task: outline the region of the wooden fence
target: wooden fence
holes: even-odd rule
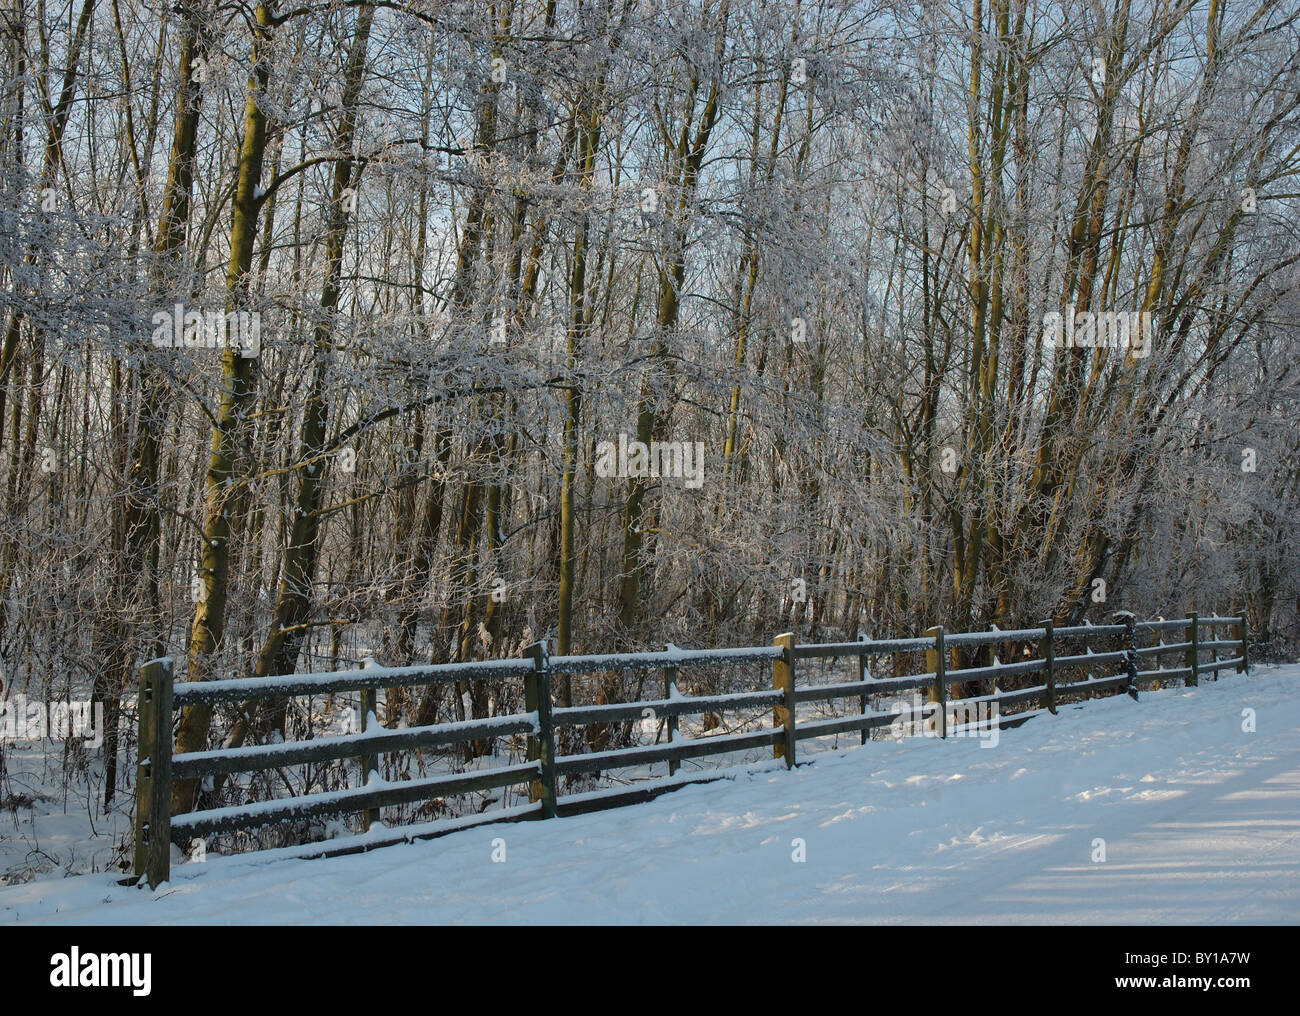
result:
[[[1125,692],[1136,699],[1141,687],[1175,679],[1190,685],[1227,667],[1246,672],[1249,662],[1246,617],[1198,617],[1194,612],[1186,619],[1137,622],[1131,614],[1116,614],[1116,624],[1072,626],[962,633],[931,627],[923,637],[804,645],[784,633],[771,646],[550,657],[544,642],[533,645],[518,659],[395,668],[372,665],[340,672],[174,684],[171,659],[152,660],[140,670],[134,872],[154,887],[170,877],[170,844],[297,819],[363,813],[368,833],[381,808],[512,786],[528,787],[529,804],[428,827],[399,827],[341,846],[321,843],[319,855],[345,853],[437,835],[475,823],[553,817],[642,801],[692,782],[721,778],[725,769],[679,775],[681,761],[767,747],[787,768],[795,765],[799,741],[858,731],[865,745],[870,729],[891,726],[909,712],[905,705],[873,713],[868,699],[885,693],[926,693],[929,730],[945,738],[952,724],[982,706],[1002,723],[1024,721],[1007,707],[1036,706],[1053,713],[1067,697]],[[188,706],[328,695],[361,692],[360,733],[173,755],[173,711]],[[270,770],[287,765],[359,759],[362,786],[174,815],[170,812],[172,782]],[[393,730],[378,724],[374,713],[377,690],[467,682],[523,682],[524,713]],[[375,772],[379,754],[431,749],[519,734],[527,735],[526,761],[473,772],[385,782]],[[551,702],[554,676],[630,671],[659,671],[664,697],[633,702],[555,708]],[[557,756],[558,729],[636,722],[648,716],[664,721],[668,742]],[[677,678],[684,668],[757,662],[770,667],[771,686],[737,693],[688,696],[677,693]],[[626,789],[560,796],[558,777],[667,762],[670,777]],[[772,709],[771,728],[690,738],[678,734],[679,718],[746,708]],[[856,660],[857,680],[835,684],[796,681],[800,660]],[[925,654],[925,671],[878,679],[870,676],[868,660],[883,656],[906,659]],[[798,719],[800,704],[856,701],[857,711],[828,718]],[[999,691],[999,679],[1041,674],[1032,686]],[[985,651],[993,663],[949,669],[952,658],[972,659]],[[1024,657],[1001,663],[993,654],[1002,645]],[[1083,680],[1063,681],[1061,676],[1082,669],[1090,673]],[[984,694],[959,697],[962,687],[982,687]],[[1173,656],[1177,666],[1161,667],[1161,660]],[[1118,672],[1092,676],[1101,667]]]

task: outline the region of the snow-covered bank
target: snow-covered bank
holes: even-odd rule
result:
[[[329,860],[260,860],[254,855],[182,865],[158,892],[118,886],[112,876],[90,875],[0,889],[0,921],[55,923],[556,923],[757,922],[1298,923],[1300,907],[1300,664],[1233,675],[1197,688],[1145,693],[1138,704],[1123,695],[1039,718],[1003,734],[995,748],[976,738],[915,739],[819,754],[812,765],[683,789],[648,804],[574,818],[472,829],[432,841]]]

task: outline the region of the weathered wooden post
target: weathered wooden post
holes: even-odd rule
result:
[[[376,712],[376,692],[374,688],[361,688],[360,693],[360,732],[365,733],[369,728],[369,716]],[[372,754],[363,754],[360,758],[361,783],[363,787],[368,783],[372,772],[377,772],[377,757]],[[363,814],[364,828],[368,832],[372,825],[379,821],[379,809],[366,809]],[[374,659],[367,657],[362,662],[362,669],[371,669],[376,665]]]
[[[1138,677],[1139,657],[1137,649],[1136,618],[1132,612],[1126,611],[1115,611],[1112,616],[1125,626],[1123,638],[1125,650],[1125,667],[1128,679],[1127,692],[1135,701],[1139,699],[1138,686]]]
[[[541,802],[543,819],[556,818],[556,789],[555,744],[551,698],[549,660],[546,641],[540,641],[526,648],[523,655],[532,659],[534,666],[525,678],[525,709],[530,712],[536,712],[538,719],[537,733],[527,738],[527,760],[540,762],[540,780],[533,780],[530,786],[530,802]]]
[[[678,671],[677,667],[670,666],[663,669],[664,699],[672,699],[674,696]],[[678,730],[678,716],[674,712],[666,718],[667,741],[671,745],[674,740]],[[675,775],[680,767],[680,760],[670,759],[668,763],[670,776]]]
[[[1217,664],[1219,660],[1219,651],[1217,643],[1221,640],[1220,629],[1217,625],[1210,625],[1209,630],[1210,637],[1208,648],[1210,655],[1209,662],[1211,666],[1209,671],[1211,675],[1211,680],[1217,682],[1219,671]],[[1212,616],[1217,616],[1217,609]]]
[[[866,656],[865,652],[859,652],[857,657],[858,665],[858,683],[865,683],[868,675],[868,669],[866,663]],[[865,716],[868,710],[868,696],[864,693],[859,699],[860,714]],[[866,745],[868,738],[868,729],[864,726],[860,732],[861,744]],[[867,642],[866,637],[862,636],[858,641]]]
[[[1194,611],[1189,613],[1189,623],[1186,629],[1185,640],[1190,644],[1186,651],[1185,664],[1191,670],[1186,680],[1188,686],[1199,686],[1199,654],[1198,631],[1198,613]]]
[[[1049,617],[1042,622],[1045,633],[1041,645],[1043,657],[1045,662],[1046,680],[1046,707],[1052,715],[1057,715],[1057,706],[1054,670],[1054,620]]]
[[[773,745],[773,758],[784,758],[787,768],[793,768],[796,761],[795,701],[794,694],[795,676],[794,633],[786,633],[776,637],[773,643],[783,651],[773,662],[773,688],[783,693],[782,701],[773,706],[773,725],[784,728],[784,739]]]
[[[946,668],[947,664],[944,631],[943,626],[934,626],[926,630],[926,637],[934,639],[936,647],[926,650],[927,669],[935,674],[935,688],[930,694],[930,701],[938,703],[938,727],[941,738],[946,738],[947,730],[947,699]]]
[[[1241,662],[1237,668],[1236,673],[1249,673],[1248,628],[1248,607],[1242,606],[1239,625],[1234,626],[1233,630],[1240,643],[1240,656]]]
[[[146,876],[151,889],[169,880],[170,876],[173,664],[170,657],[149,661],[139,670],[138,693],[138,756],[133,871],[136,876]]]

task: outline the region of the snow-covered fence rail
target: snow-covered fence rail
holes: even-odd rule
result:
[[[135,871],[148,874],[151,885],[167,879],[171,842],[255,827],[283,820],[363,812],[369,826],[383,807],[554,779],[541,743],[549,743],[550,689],[538,687],[544,672],[530,659],[394,668],[367,665],[355,671],[173,684],[170,658],[148,662],[140,671],[139,716],[140,735],[135,834]],[[333,694],[348,691],[362,692],[361,732],[357,734],[172,755],[172,709],[193,705]],[[274,769],[285,765],[359,758],[364,786],[175,815],[169,813],[173,781]],[[378,725],[373,708],[376,689],[490,679],[524,681],[526,713],[393,730]],[[530,734],[528,762],[475,772],[388,783],[379,779],[374,766],[379,753],[451,746],[475,739],[521,734]],[[547,810],[545,801],[516,811]]]
[[[676,683],[681,669],[692,666],[775,661],[781,655],[777,647],[753,647],[706,650],[683,650],[671,645],[662,652],[551,657],[549,664],[552,673],[578,674],[597,673],[614,669],[659,669],[662,675],[664,698],[634,702],[555,709],[554,717],[557,727],[576,727],[635,721],[649,717],[664,719],[669,741],[663,745],[625,747],[564,756],[556,762],[559,775],[572,776],[618,768],[667,762],[671,780],[683,760],[774,746],[781,734],[776,730],[726,734],[686,740],[678,736],[678,720],[684,715],[699,715],[711,712],[774,705],[781,695],[774,690],[685,697],[677,692]],[[602,794],[583,802],[569,802],[566,814],[592,807],[610,807],[645,799],[651,791],[641,789],[618,793]],[[663,789],[675,789],[680,783],[666,785]]]
[[[1035,702],[1054,714],[1062,698],[1122,690],[1136,699],[1140,689],[1159,681],[1182,679],[1194,686],[1200,677],[1231,666],[1243,672],[1249,664],[1245,617],[1215,617],[1139,622],[1131,614],[1121,613],[1117,624],[1056,627],[1050,619],[1037,628],[949,634],[941,627],[930,628],[924,638],[796,645],[788,634],[776,640],[795,659],[856,658],[858,670],[857,682],[802,686],[793,690],[793,703],[857,698],[859,714],[798,723],[797,708],[779,708],[776,722],[789,729],[790,745],[805,739],[859,731],[864,744],[871,729],[891,726],[916,714],[915,708],[906,704],[892,710],[868,712],[868,697],[888,693],[925,690],[929,699],[922,712],[938,737],[946,737],[950,726],[983,710],[1001,725],[1009,708]],[[951,652],[1025,643],[1036,643],[1039,655],[1026,659],[949,669]],[[867,666],[870,657],[925,651],[926,671],[887,679],[871,679]],[[1042,673],[1042,684],[998,690],[999,679]],[[1230,625],[1233,638],[1199,641],[1199,630]],[[952,689],[975,684],[987,685],[985,694],[955,696]],[[1181,654],[1184,664],[1176,668],[1161,668],[1158,659],[1168,654]],[[1056,655],[1059,642],[1081,643],[1085,651]],[[1123,667],[1120,673],[1095,678],[1090,672],[1109,666]],[[1165,643],[1163,632],[1185,632],[1185,642]],[[1061,676],[1082,668],[1090,673],[1082,679],[1063,681]],[[1112,640],[1115,646],[1098,652],[1091,648],[1094,640]],[[1162,640],[1150,646],[1139,646],[1140,638],[1154,636]],[[773,680],[784,688],[788,677],[784,670]],[[1153,661],[1152,669],[1141,670],[1143,658]],[[1236,651],[1236,655],[1220,658],[1218,653]],[[1209,661],[1201,661],[1201,653],[1211,653]],[[789,749],[788,763],[793,764],[793,747]]]
[[[520,659],[395,668],[372,663],[351,671],[174,684],[170,659],[152,660],[140,670],[138,766],[134,869],[154,886],[169,878],[171,842],[312,817],[364,813],[367,831],[386,807],[513,786],[527,786],[530,803],[424,830],[406,828],[368,837],[346,849],[358,850],[444,832],[472,823],[553,817],[644,800],[695,781],[718,778],[719,770],[679,777],[681,761],[771,747],[773,758],[794,766],[797,742],[858,731],[864,745],[872,729],[892,726],[916,711],[904,702],[873,712],[867,706],[882,695],[926,692],[925,720],[936,737],[982,713],[1001,725],[1009,707],[1035,703],[1053,714],[1067,696],[1123,691],[1134,697],[1155,682],[1182,679],[1189,685],[1230,666],[1245,672],[1249,661],[1246,616],[1145,621],[1121,612],[1115,624],[1055,627],[1050,620],[1035,628],[954,634],[934,626],[922,637],[801,645],[787,632],[770,646],[587,655],[549,656],[544,642],[529,647]],[[251,702],[361,692],[361,732],[337,736],[173,754],[173,709],[200,704]],[[360,759],[361,786],[171,815],[172,782],[348,759]],[[524,713],[397,729],[380,726],[374,710],[377,690],[486,680],[523,682]],[[526,761],[467,773],[385,782],[375,769],[379,754],[438,748],[520,734],[526,735]],[[664,696],[632,702],[552,707],[553,677],[628,671],[660,671]],[[648,717],[667,726],[667,742],[557,755],[559,729],[629,724]],[[770,665],[772,686],[724,694],[682,696],[676,686],[683,668],[748,663]],[[667,762],[670,777],[628,790],[559,796],[559,778]],[[677,727],[682,716],[771,708],[772,727],[683,739]],[[809,683],[795,680],[802,661],[855,659],[858,680]],[[904,661],[924,653],[924,671],[881,678],[872,677],[868,660],[886,656]],[[799,719],[800,706],[857,699],[856,714]],[[1032,686],[998,689],[999,681],[1042,674]],[[1005,645],[1026,657],[1002,663],[994,652]],[[1175,656],[1181,666],[1161,667],[1161,658]],[[992,662],[974,663],[975,656],[986,650]],[[1084,679],[1061,678],[1083,668]],[[1094,676],[1101,668],[1116,668],[1119,672]]]

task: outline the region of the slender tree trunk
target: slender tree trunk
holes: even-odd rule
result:
[[[187,656],[189,681],[208,680],[224,634],[229,586],[230,544],[234,535],[231,518],[241,483],[240,467],[248,413],[254,387],[253,358],[244,356],[239,348],[227,347],[222,352],[222,394],[211,439],[211,452],[205,480],[205,506],[199,580],[200,597],[191,626]],[[273,34],[274,0],[263,0],[256,8],[244,120],[243,141],[239,157],[230,236],[230,255],[226,277],[229,312],[245,310],[260,205],[263,162],[266,150],[268,92],[271,70],[267,51]],[[211,718],[211,706],[199,704],[182,710],[176,734],[175,749],[178,754],[201,750],[206,744]],[[193,810],[198,781],[188,780],[173,783],[172,813],[179,814]]]

